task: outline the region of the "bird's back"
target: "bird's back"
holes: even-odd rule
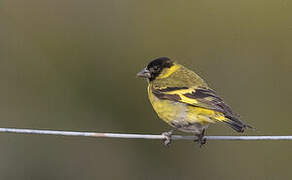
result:
[[[154,88],[160,89],[166,87],[199,87],[197,86],[203,87],[207,87],[207,85],[204,80],[195,73],[192,71],[181,65],[175,64],[175,67],[176,65],[178,69],[167,77],[162,79],[157,78],[155,81],[151,82],[151,84],[153,87]]]

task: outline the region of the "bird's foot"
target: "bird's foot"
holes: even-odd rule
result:
[[[163,139],[163,142],[164,146],[169,147],[169,146],[171,143],[171,137],[173,133],[173,130],[170,130],[172,131],[164,132],[160,135],[162,135],[166,138]]]
[[[195,142],[199,143],[201,149],[205,143],[206,145],[206,140],[207,140],[205,136],[205,129],[203,129],[202,133],[195,136],[197,136],[197,140],[196,138]]]

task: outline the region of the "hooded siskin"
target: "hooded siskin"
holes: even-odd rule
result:
[[[238,115],[232,112],[231,108],[218,96],[214,90],[210,89],[204,80],[197,75],[197,74],[183,66],[165,57],[161,57],[150,62],[147,67],[137,74],[137,76],[147,78],[148,82],[148,91],[149,99],[154,109],[160,118],[171,126],[180,131],[193,133],[199,137],[203,136],[206,129],[210,123],[222,122],[227,124],[230,127],[238,132],[244,132],[245,128],[251,127],[239,120]]]

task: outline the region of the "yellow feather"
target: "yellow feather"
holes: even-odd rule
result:
[[[161,75],[156,78],[159,79],[163,79],[168,77],[179,69],[181,67],[179,65],[175,65],[173,66],[166,71],[164,73],[163,71]]]
[[[168,92],[163,92],[166,94],[175,94],[179,95],[181,99],[180,101],[188,104],[192,104],[194,105],[198,103],[199,102],[195,99],[189,98],[183,95],[184,94],[191,93],[195,91],[194,89],[196,88],[188,88],[190,89],[186,89],[176,90]]]
[[[167,123],[171,125],[174,123],[184,125],[190,123],[199,123],[203,125],[206,125],[210,123],[214,123],[217,121],[225,121],[226,119],[222,113],[207,109],[199,107],[192,106],[187,104],[194,104],[198,102],[194,99],[188,98],[183,96],[179,96],[183,98],[182,99],[181,102],[173,102],[169,100],[163,100],[159,99],[153,94],[151,89],[151,85],[148,86],[148,91],[149,99],[154,109],[160,118]],[[187,102],[186,104],[182,102]]]
[[[193,105],[198,104],[198,101],[195,99],[189,98],[185,96],[181,95],[183,94],[177,94],[180,96],[181,100],[180,99],[181,102]]]
[[[148,87],[148,91],[149,99],[154,109],[159,117],[160,118],[164,121],[169,124],[171,124],[172,121],[177,120],[181,120],[183,124],[183,117],[182,119],[183,114],[186,109],[186,107],[184,104],[180,103],[174,103],[168,100],[161,100],[155,97],[156,96],[152,93],[150,85]]]

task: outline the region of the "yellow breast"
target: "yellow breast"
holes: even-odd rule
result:
[[[186,105],[181,103],[169,101],[170,100],[161,100],[156,97],[155,96],[151,91],[150,84],[148,87],[148,93],[149,99],[155,111],[162,120],[169,124],[174,121],[183,121],[187,116],[187,109]]]

